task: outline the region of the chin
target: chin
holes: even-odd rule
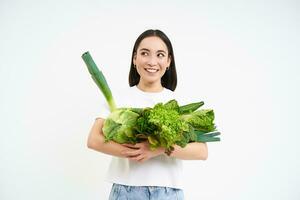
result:
[[[156,77],[154,78],[148,78],[144,79],[145,81],[146,82],[150,84],[157,83],[155,82],[160,82],[161,78],[159,76],[158,78]]]

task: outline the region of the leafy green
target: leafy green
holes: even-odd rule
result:
[[[160,146],[165,148],[170,149],[175,143],[180,141],[184,132],[189,130],[189,125],[180,120],[180,116],[178,111],[179,107],[176,100],[171,100],[165,104],[161,103],[156,104],[153,108],[146,108],[137,120],[137,130],[138,132],[146,135],[149,139],[150,146],[153,148]]]
[[[201,130],[205,132],[210,132],[215,130],[214,119],[214,111],[211,109],[202,109],[193,112],[189,114],[185,114],[180,117],[184,120],[184,121],[188,123],[197,130]]]
[[[135,134],[135,130],[134,128],[136,124],[136,121],[139,115],[135,112],[134,112],[129,109],[117,109],[109,115],[105,122],[103,126],[103,132],[105,136],[106,141],[113,140],[116,142],[121,143],[135,143],[137,140]]]

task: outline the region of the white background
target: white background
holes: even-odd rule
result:
[[[300,159],[298,118],[300,97],[299,90],[300,5],[298,1],[287,0],[275,1],[173,1],[100,1],[93,0],[79,1],[63,0],[41,1],[28,0],[24,1],[0,0],[0,127],[0,200],[40,200],[87,199],[92,200],[107,199],[111,186],[103,180],[111,157],[86,148],[87,136],[104,98],[92,80],[81,58],[82,53],[89,51],[115,92],[122,87],[126,87],[127,83],[132,47],[138,35],[148,28],[160,29],[168,35],[173,44],[178,74],[178,92],[189,98],[205,101],[206,107],[215,109],[217,126],[222,133],[222,142],[209,144],[209,158],[205,161],[185,161],[185,195],[187,200],[284,200],[300,200]]]

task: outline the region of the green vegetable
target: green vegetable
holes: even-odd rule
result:
[[[161,146],[167,149],[171,149],[173,145],[180,141],[183,133],[189,131],[189,125],[180,119],[180,115],[178,111],[179,107],[176,100],[171,100],[165,104],[159,103],[152,108],[145,109],[137,120],[137,132],[151,138],[149,141],[151,147],[154,148]]]
[[[91,56],[89,52],[85,52],[82,56],[82,58],[84,61],[87,67],[90,74],[91,74],[92,78],[97,85],[99,87],[107,101],[111,112],[115,110],[116,108],[116,107],[111,91],[103,74],[98,68]]]
[[[200,102],[192,103],[179,107],[179,113],[182,114],[188,114],[196,110],[203,105],[204,105],[204,102],[202,101]]]
[[[137,142],[137,138],[135,137],[135,133],[134,128],[136,124],[136,121],[139,116],[140,115],[134,112],[133,112],[129,109],[118,109],[113,112],[110,115],[105,121],[103,128],[103,132],[105,136],[106,141],[113,140],[119,143],[133,143]]]
[[[196,135],[196,140],[194,141],[209,142],[220,141],[220,138],[216,137],[214,137],[220,135],[220,132],[216,131],[212,132],[205,132],[201,131],[197,130],[199,131],[194,131],[194,132]]]
[[[221,134],[216,129],[214,122],[214,113],[212,109],[198,109],[205,103],[202,101],[181,106],[180,107],[175,99],[169,101],[165,103],[158,103],[151,108],[116,108],[112,93],[103,74],[97,67],[89,53],[90,52],[85,52],[82,56],[93,79],[104,95],[109,106],[111,113],[105,121],[103,127],[103,131],[106,141],[112,140],[119,143],[136,143],[144,140],[148,140],[151,148],[164,147],[167,152],[171,152],[175,144],[184,147],[190,142],[209,142],[220,141],[220,138],[215,137]]]
[[[206,132],[210,132],[215,130],[214,119],[214,114],[213,110],[209,109],[201,109],[203,110],[198,110],[194,112],[187,114],[182,115],[181,118],[192,126],[197,130],[200,130]]]

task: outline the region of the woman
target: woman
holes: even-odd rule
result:
[[[107,179],[113,184],[109,199],[112,200],[119,200],[126,199],[135,200],[158,199],[169,200],[184,199],[183,195],[182,184],[180,180],[181,172],[182,160],[203,160],[207,159],[208,150],[206,144],[197,142],[189,143],[186,147],[182,148],[176,145],[174,147],[174,151],[168,156],[163,148],[159,148],[155,150],[150,150],[148,141],[142,142],[134,145],[130,144],[120,144],[110,141],[105,143],[102,128],[104,122],[110,111],[106,110],[95,121],[90,132],[88,140],[88,147],[97,151],[108,154],[113,156],[109,169]],[[117,99],[118,107],[150,107],[159,102],[166,102],[171,99],[175,98],[175,90],[177,82],[177,78],[174,55],[172,45],[168,37],[161,30],[147,30],[138,37],[133,48],[129,78],[129,85],[132,86]]]

